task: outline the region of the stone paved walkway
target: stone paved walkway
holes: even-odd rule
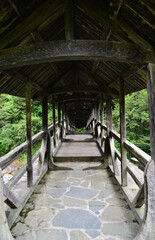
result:
[[[89,239],[102,240],[133,239],[137,232],[139,227],[131,211],[119,189],[114,179],[107,170],[90,170],[84,171],[81,169],[89,164],[78,163],[78,168],[71,171],[63,171],[49,172],[40,183],[32,196],[29,200],[17,221],[12,229],[12,233],[16,240],[91,240]]]

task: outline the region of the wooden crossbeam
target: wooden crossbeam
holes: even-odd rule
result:
[[[55,94],[60,94],[68,92],[95,92],[99,93],[103,92],[103,89],[101,87],[92,85],[79,85],[77,89],[75,86],[64,86],[51,89],[48,90],[47,88],[47,90],[42,92],[42,95],[49,96]]]
[[[153,51],[148,51],[144,52],[139,48],[135,45],[130,43],[111,42],[96,40],[73,40],[69,41],[61,40],[59,41],[45,42],[33,44],[34,45],[21,46],[8,49],[0,50],[0,69],[4,69],[17,67],[34,64],[49,62],[57,61],[76,60],[93,60],[97,58],[103,61],[112,61],[132,63],[140,64],[149,62],[154,63],[155,61],[155,55]]]

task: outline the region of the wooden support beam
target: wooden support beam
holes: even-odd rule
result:
[[[66,86],[56,87],[52,89],[47,89],[42,92],[39,94],[35,95],[35,99],[36,98],[40,96],[49,96],[55,94],[55,95],[58,94],[66,93],[71,92],[87,92],[102,93],[103,91],[103,89],[101,87],[93,85],[79,85],[76,89],[74,85],[71,86]]]
[[[70,40],[74,39],[74,8],[73,10],[74,6],[74,0],[65,0],[65,32],[66,40]]]
[[[56,146],[56,122],[55,109],[55,99],[53,95],[52,101],[53,115],[53,135],[54,149]]]
[[[32,80],[28,77],[23,74],[22,74],[16,70],[14,69],[11,69],[7,70],[2,71],[9,76],[20,82],[21,82],[25,84],[28,82],[32,83],[31,84],[31,86],[40,91],[44,90],[43,89],[40,85],[33,80]]]
[[[125,108],[125,102],[124,85],[124,81],[122,78],[120,81],[120,130],[121,146],[121,180],[122,186],[127,186],[127,151],[124,145],[124,144],[126,140],[126,125]]]
[[[149,110],[150,128],[150,134],[151,152],[151,157],[155,162],[155,64],[148,64],[147,73],[147,86],[148,96]]]
[[[142,239],[144,240],[155,239],[155,200],[154,202],[155,196],[155,64],[148,64],[146,75],[147,81],[148,100],[149,110],[150,131],[151,156],[151,160],[147,165],[145,169],[144,180],[145,205],[145,212],[143,222],[139,232],[135,239],[136,240]]]
[[[93,40],[71,40],[69,41],[61,40],[59,41],[45,42],[29,45],[16,47],[8,49],[0,50],[0,69],[4,70],[3,69],[19,67],[27,65],[36,64],[55,61],[76,60],[94,60],[97,58],[104,61],[113,61],[131,63],[149,63],[147,62],[155,63],[155,58],[154,51],[150,51],[146,50],[145,52],[135,45],[130,43],[111,42],[107,41]]]
[[[33,185],[33,174],[32,157],[32,142],[31,125],[31,85],[30,81],[26,83],[25,87],[25,91],[26,107],[26,130],[27,146],[27,186],[30,187]]]

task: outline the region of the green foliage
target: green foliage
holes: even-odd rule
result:
[[[19,145],[23,142],[26,141],[26,118],[25,103],[25,99],[4,94],[0,94],[0,113],[1,111],[0,118],[0,154],[1,156],[5,154]],[[31,103],[32,111],[32,117],[31,115],[32,121],[31,120],[32,125],[32,135],[33,135],[42,130],[42,106],[41,102],[36,102],[32,101]],[[49,122],[51,125],[53,121],[52,116],[52,107],[50,103],[48,106]],[[56,113],[57,115],[57,110]]]
[[[87,128],[83,127],[76,130],[80,133],[84,133],[83,132],[87,130],[85,129]]]
[[[149,154],[150,154],[150,146],[149,125],[149,115],[148,108],[147,93],[146,89],[141,91],[137,92],[127,95],[125,99],[126,101],[126,121],[127,135],[127,139],[143,150]],[[119,101],[114,99],[113,104],[113,128],[118,132],[120,132],[119,108]]]

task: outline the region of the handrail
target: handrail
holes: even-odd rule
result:
[[[27,141],[25,141],[25,142],[21,144],[6,154],[2,157],[0,159],[0,168],[4,169],[8,166],[16,159],[27,150]],[[42,131],[36,134],[32,137],[32,145],[33,145],[39,140],[43,137],[44,133],[44,131]],[[48,127],[48,130],[49,132],[53,130],[53,125],[52,125]],[[58,123],[59,122],[55,123],[58,124]]]

